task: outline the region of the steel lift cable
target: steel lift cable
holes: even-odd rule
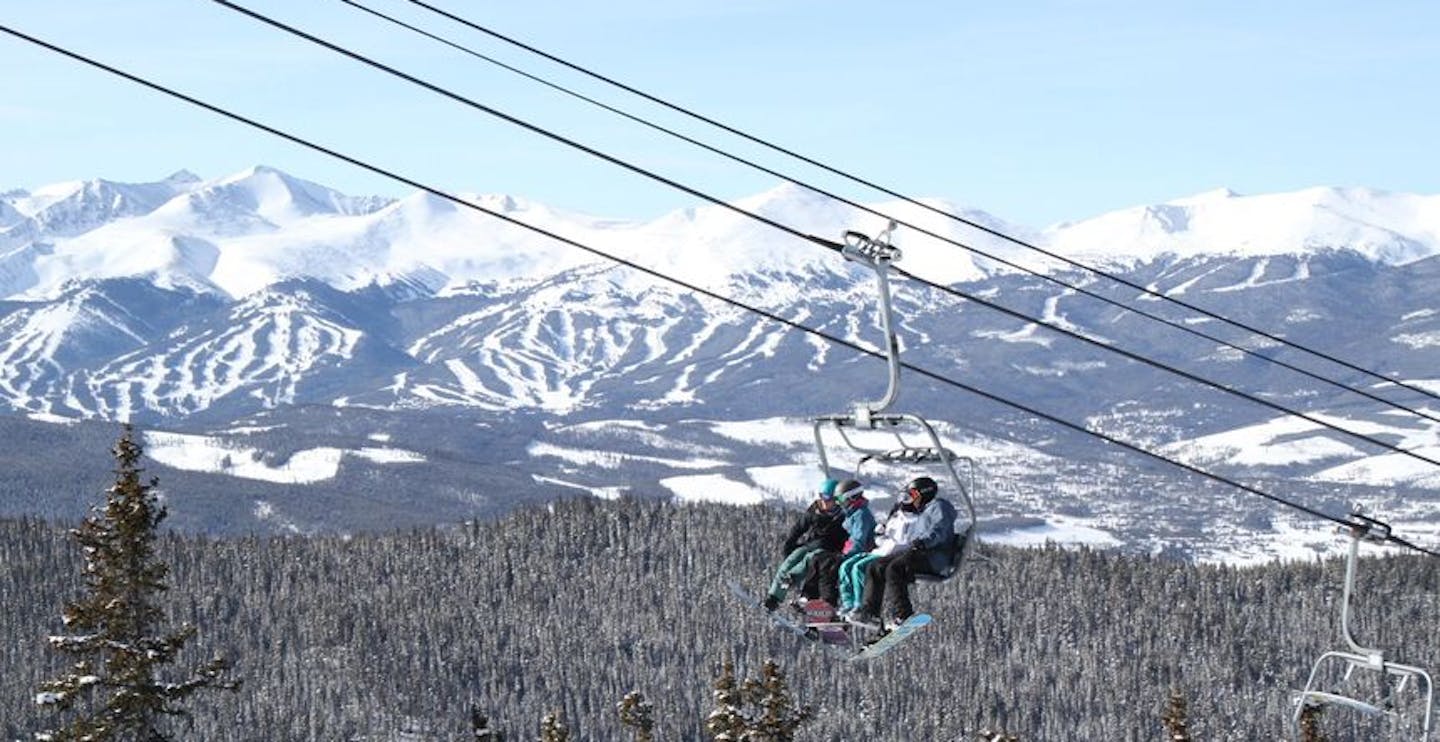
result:
[[[486,35],[621,90],[801,162],[917,207],[971,227],[987,234],[1150,296],[1233,326],[1278,344],[1287,346],[1389,384],[1404,388],[1435,400],[1440,400],[1440,395],[1410,383],[1398,380],[1319,350],[1314,349],[1154,290],[1107,271],[1080,262],[995,229],[940,209],[887,187],[776,144],[591,70],[587,68],[420,0],[407,0],[415,5]]]
[[[312,34],[226,0],[211,0],[279,30],[436,93],[459,103],[616,165],[791,235],[838,252],[844,251],[840,243],[804,233],[780,222],[736,206],[717,197],[526,121],[427,81]],[[1084,335],[1000,306],[964,291],[932,282],[916,279],[925,285],[1006,313],[1029,322],[1040,325],[1126,357],[1238,397],[1294,416],[1375,447],[1403,455],[1440,467],[1440,461],[1357,432],[1313,416],[1293,410],[1278,403],[1260,398],[1129,351],[1124,351]]]
[[[415,189],[573,247],[693,292],[870,357],[887,360],[886,354],[840,337],[674,277],[475,203],[440,189],[194,97],[76,52],[0,24],[0,32],[160,93]],[[1148,458],[1260,497],[1310,516],[1343,526],[1350,525],[1347,520],[1187,463],[1172,459],[1139,446],[978,388],[944,375],[906,362],[901,366],[920,375],[1080,433],[1090,436]],[[1440,552],[1388,535],[1388,541],[1420,553],[1440,557]]]
[[[1139,307],[1127,304],[1056,276],[1046,274],[958,240],[905,221],[788,174],[773,169],[608,104],[469,48],[353,0],[339,0],[351,7],[493,65],[531,81],[633,122],[755,170],[799,186],[866,213],[893,221],[918,233],[955,246],[996,263],[1036,277],[1076,293],[1221,346],[1281,367],[1316,381],[1433,422],[1440,422],[1440,415],[1411,407],[1213,335]]]

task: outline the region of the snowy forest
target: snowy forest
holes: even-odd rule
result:
[[[740,605],[724,586],[731,577],[760,589],[775,561],[790,514],[771,508],[580,498],[455,527],[355,536],[206,538],[167,533],[156,554],[171,567],[166,618],[198,627],[179,664],[197,665],[218,654],[231,662],[241,689],[197,696],[186,704],[190,716],[171,722],[175,740],[473,740],[472,713],[479,711],[509,740],[540,739],[542,718],[560,719],[576,740],[632,740],[616,713],[617,701],[637,690],[654,705],[655,740],[709,739],[702,728],[721,666],[733,661],[737,673],[755,677],[769,658],[781,667],[797,700],[815,712],[796,740],[975,740],[983,729],[1025,740],[1170,740],[1162,719],[1175,694],[1186,700],[1192,740],[1290,740],[1291,698],[1320,652],[1338,647],[1342,560],[1235,568],[1079,549],[983,547],[959,577],[916,589],[917,602],[936,622],[873,664],[851,665],[769,625],[762,613]],[[46,646],[46,637],[62,631],[59,606],[82,590],[80,552],[64,526],[32,519],[0,521],[0,720],[3,739],[25,739],[54,720],[33,702],[37,686],[64,669],[65,659]],[[1440,587],[1434,559],[1396,555],[1362,562],[1354,627],[1361,638],[1414,665],[1436,667]],[[1414,739],[1412,730],[1363,725],[1334,710],[1321,723],[1329,739]]]

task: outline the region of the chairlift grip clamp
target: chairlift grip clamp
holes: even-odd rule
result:
[[[887,264],[899,261],[902,256],[901,250],[885,240],[872,238],[863,233],[851,230],[846,232],[844,236],[844,245],[841,252],[846,259],[867,264],[873,267],[879,268]]]
[[[1347,531],[1354,537],[1373,543],[1385,543],[1391,540],[1391,526],[1383,521],[1363,515],[1358,508],[1349,515],[1350,522],[1346,527],[1342,528],[1342,532]]]

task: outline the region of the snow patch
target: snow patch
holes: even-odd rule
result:
[[[543,484],[548,484],[583,491],[603,500],[618,500],[628,488],[622,487],[596,487],[536,474],[531,474],[532,480]]]
[[[149,432],[145,434],[147,455],[156,462],[180,470],[222,474],[247,479],[287,484],[308,484],[332,479],[337,475],[341,463],[346,456],[354,456],[378,463],[419,463],[426,459],[420,454],[398,449],[366,448],[355,451],[326,447],[298,451],[282,464],[266,463],[264,451],[205,436],[173,433]]]
[[[765,493],[757,488],[730,479],[720,474],[704,474],[662,478],[659,483],[672,492],[677,500],[684,502],[711,502],[735,505],[751,505],[765,502]]]
[[[679,469],[710,469],[726,466],[729,462],[713,459],[680,459],[628,454],[611,451],[572,448],[544,442],[536,442],[527,447],[527,453],[534,457],[548,456],[565,460],[577,465],[607,469],[617,469],[627,462],[643,462],[663,465]]]
[[[51,413],[43,412],[33,412],[26,415],[28,419],[40,422],[64,425],[73,425],[79,423],[79,419]]]
[[[729,421],[708,423],[714,433],[735,440],[758,444],[775,444],[786,445],[801,444],[812,437],[811,425],[808,421],[802,422],[793,418],[769,418],[751,421]]]
[[[1363,453],[1353,447],[1325,436],[1322,426],[1304,420],[1286,417],[1255,425],[1198,438],[1166,447],[1167,451],[1192,463],[1223,462],[1246,466],[1280,466],[1312,463],[1329,459],[1359,456]]]
[[[981,537],[985,542],[1014,546],[1034,547],[1054,543],[1066,545],[1086,545],[1100,547],[1113,547],[1122,545],[1122,541],[1111,533],[1087,521],[1059,516],[1048,517],[1044,525],[1026,527],[1009,530],[996,534],[984,533]]]
[[[804,505],[813,500],[822,478],[817,465],[791,464],[763,467],[746,468],[746,474],[763,490],[773,499],[793,504]]]
[[[1409,347],[1413,349],[1417,349],[1440,346],[1440,330],[1420,333],[1409,333],[1398,335],[1392,338],[1392,341]]]

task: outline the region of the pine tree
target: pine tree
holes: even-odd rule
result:
[[[716,707],[708,716],[705,722],[705,728],[714,742],[738,742],[746,732],[746,724],[741,707],[743,702],[735,678],[733,661],[727,659],[722,664],[720,674],[714,682],[712,694]]]
[[[117,462],[116,483],[107,490],[106,500],[71,533],[83,550],[86,595],[64,606],[62,621],[70,634],[49,637],[50,647],[77,659],[68,672],[41,685],[35,702],[75,716],[66,726],[37,735],[38,739],[134,742],[155,742],[167,739],[159,729],[162,717],[184,713],[178,704],[202,688],[236,688],[238,683],[227,681],[228,662],[218,658],[193,671],[181,682],[164,682],[156,676],[197,632],[189,624],[165,634],[157,598],[167,589],[168,567],[156,557],[157,528],[166,515],[154,492],[159,481],[142,482],[139,463],[144,450],[135,442],[132,428],[127,424],[112,452]]]
[[[778,664],[771,660],[765,662],[760,680],[748,678],[738,685],[735,680],[733,662],[726,660],[714,685],[715,708],[706,719],[705,727],[714,742],[793,742],[796,730],[813,717],[813,711],[807,707],[797,707]]]
[[[813,717],[813,711],[807,707],[797,707],[778,664],[769,659],[763,664],[761,680],[752,689],[754,702],[761,712],[752,729],[760,734],[759,738],[768,742],[793,742],[797,730]]]
[[[635,742],[653,742],[654,716],[654,706],[638,691],[631,691],[617,705],[617,710],[621,723],[625,726],[635,729]]]
[[[1322,716],[1322,708],[1314,705],[1307,705],[1301,712],[1299,722],[1301,737],[1301,742],[1328,742],[1320,728],[1320,724]]]
[[[563,720],[561,712],[557,710],[545,715],[541,722],[540,738],[539,742],[569,742],[569,729]]]
[[[1188,707],[1184,695],[1177,689],[1171,692],[1168,707],[1163,717],[1163,721],[1167,730],[1169,742],[1190,742],[1191,738],[1188,728]]]

